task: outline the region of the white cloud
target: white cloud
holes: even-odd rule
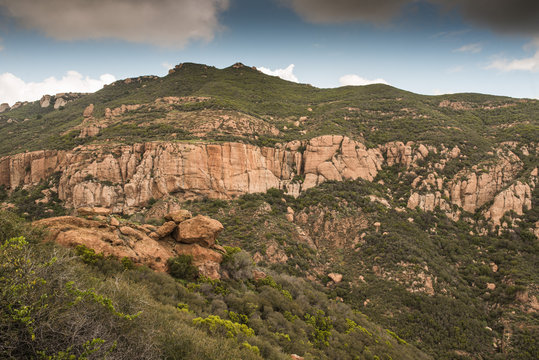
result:
[[[173,68],[175,66],[173,65],[168,62],[163,62],[161,65],[167,70],[169,70]]]
[[[85,77],[81,74],[75,71],[68,71],[60,80],[53,77],[47,78],[40,82],[26,82],[11,73],[6,73],[0,74],[0,103],[8,102],[11,105],[18,101],[34,101],[39,99],[46,94],[54,94],[62,92],[94,92],[100,89],[105,85],[113,82],[117,79],[111,74],[103,74],[98,79],[94,79],[87,76]]]
[[[470,44],[464,45],[459,48],[455,49],[454,52],[458,52],[475,53],[473,54],[478,53],[482,51],[482,47],[480,43],[474,43]]]
[[[114,38],[136,43],[147,43],[167,47],[178,48],[183,46],[190,40],[211,40],[216,32],[223,27],[219,23],[219,14],[229,7],[229,0],[91,0],[49,0],[45,1],[25,0],[0,0],[0,7],[4,7],[2,13],[15,19],[24,26],[44,32],[48,36],[61,40],[68,40]]]
[[[294,82],[298,82],[298,79],[293,72],[295,66],[294,64],[290,64],[289,66],[283,69],[270,70],[269,68],[261,67],[256,68],[263,73],[269,75],[273,76],[277,76],[285,80]]]
[[[339,81],[342,86],[349,86],[347,85],[360,86],[374,84],[378,83],[383,84],[389,85],[389,83],[385,80],[381,78],[379,78],[372,80],[366,79],[358,75],[354,74],[348,74],[339,78]]]
[[[504,71],[522,71],[539,72],[539,50],[537,50],[534,55],[534,56],[526,58],[508,60],[510,59],[497,59],[491,62],[485,69],[494,69]]]

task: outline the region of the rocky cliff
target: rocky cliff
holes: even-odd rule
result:
[[[34,185],[56,173],[60,175],[56,192],[68,208],[92,206],[109,208],[116,213],[131,214],[150,204],[153,200],[171,196],[184,200],[206,197],[211,198],[229,199],[243,194],[264,192],[271,188],[283,189],[295,197],[301,192],[329,180],[365,179],[372,182],[383,166],[402,165],[401,175],[412,176],[421,170],[424,175],[415,176],[412,182],[407,207],[412,209],[418,207],[425,211],[432,211],[438,207],[456,220],[462,211],[473,212],[493,200],[492,205],[484,213],[496,226],[505,212],[513,210],[518,214],[531,206],[531,194],[537,178],[536,172],[531,172],[529,182],[512,184],[523,167],[523,161],[508,147],[498,149],[489,160],[458,172],[452,177],[441,175],[446,165],[456,159],[462,158],[458,146],[451,149],[411,143],[391,142],[368,150],[364,144],[346,137],[327,135],[304,141],[294,141],[271,148],[239,143],[224,143],[154,142],[130,145],[101,145],[81,146],[69,151],[57,151],[49,150],[23,153],[0,159],[0,183],[9,189]]]
[[[322,136],[306,142],[295,141],[273,148],[236,143],[211,144],[171,143],[147,143],[128,146],[87,146],[68,151],[38,151],[14,155],[0,159],[0,184],[10,189],[35,184],[57,172],[61,172],[58,188],[58,194],[68,207],[77,208],[87,206],[97,206],[110,208],[115,212],[131,213],[144,206],[152,199],[158,199],[170,194],[184,200],[200,197],[221,198],[225,199],[248,193],[264,192],[270,188],[281,188],[296,196],[301,191],[317,185],[327,180],[358,179],[373,180],[384,161],[380,149],[368,149],[362,144],[342,136]]]

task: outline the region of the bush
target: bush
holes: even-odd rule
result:
[[[177,257],[169,258],[167,261],[168,273],[175,278],[180,279],[191,281],[197,279],[199,275],[199,271],[192,263],[192,255],[186,255],[182,254]]]
[[[207,329],[210,334],[226,335],[227,337],[234,338],[241,334],[248,337],[254,336],[254,330],[248,327],[247,325],[221,319],[218,315],[211,315],[206,318],[202,318],[200,317],[193,319],[193,324],[202,326]]]
[[[253,272],[254,268],[254,264],[252,259],[249,253],[238,248],[225,247],[227,253],[224,258],[221,266],[223,270],[227,271],[230,277],[235,280],[240,280],[251,279]],[[229,249],[237,249],[240,251],[229,252]]]

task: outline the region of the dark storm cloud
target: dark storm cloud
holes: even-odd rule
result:
[[[457,3],[458,8],[465,19],[478,25],[490,28],[495,31],[505,33],[511,33],[533,35],[539,35],[539,1],[535,0],[463,0],[455,1],[443,0],[444,5],[451,8],[453,3]]]
[[[317,23],[334,23],[350,21],[364,21],[376,23],[382,23],[387,22],[392,18],[398,14],[402,6],[412,1],[409,0],[387,0],[385,1],[375,0],[279,0],[284,4],[290,7],[307,21]]]
[[[498,32],[532,35],[539,35],[539,0],[384,0],[278,0],[291,8],[307,21],[318,23],[336,23],[348,21],[364,21],[377,24],[386,23],[398,16],[401,9],[406,5],[423,2],[439,5],[442,10],[458,10],[465,20],[473,24],[489,28]]]
[[[67,40],[113,38],[139,43],[149,43],[161,46],[174,47],[180,47],[190,40],[197,39],[209,40],[213,38],[214,34],[220,27],[218,17],[219,13],[227,9],[230,0],[82,0],[0,0],[0,6],[6,10],[7,15],[18,20],[23,25],[29,28],[39,30],[56,39]]]

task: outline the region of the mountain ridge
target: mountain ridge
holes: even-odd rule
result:
[[[47,105],[36,102],[0,114],[0,205],[30,220],[76,214],[77,209],[105,207],[108,215],[97,219],[93,226],[116,230],[118,218],[128,222],[133,228],[164,225],[163,218],[170,209],[183,208],[218,220],[225,226],[220,238],[223,245],[243,248],[260,268],[303,278],[321,286],[333,302],[348,304],[434,358],[453,359],[490,358],[533,358],[536,352],[538,297],[537,277],[539,225],[538,183],[539,147],[539,102],[478,94],[422,96],[384,85],[320,89],[275,78],[239,64],[223,69],[188,62],[161,79],[149,76],[118,81],[93,94],[85,95],[55,108],[50,98]],[[128,241],[132,232],[125,229],[113,241]],[[221,297],[231,311],[237,311],[230,298]],[[56,229],[63,229],[61,218],[51,221]]]

